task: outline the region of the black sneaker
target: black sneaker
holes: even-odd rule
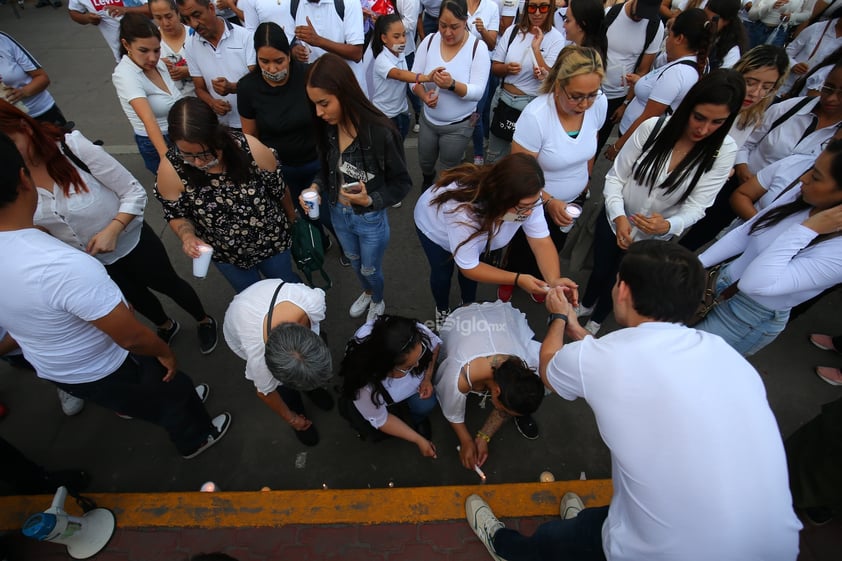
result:
[[[330,411],[334,406],[334,400],[331,394],[323,388],[316,388],[316,389],[304,392],[316,407],[324,411]]]
[[[341,266],[345,267],[349,267],[351,263],[349,258],[343,253],[339,256],[339,262]]]
[[[834,513],[832,508],[827,507],[812,507],[803,509],[803,512],[808,521],[814,526],[821,526],[830,522],[833,518]]]
[[[306,446],[313,446],[317,445],[319,441],[319,436],[314,423],[309,428],[303,431],[293,430],[296,436],[301,443]]]
[[[208,435],[203,443],[193,452],[182,457],[185,459],[192,459],[199,455],[215,444],[224,437],[231,423],[232,418],[229,412],[225,412],[213,418],[211,422],[214,427],[214,433]]]
[[[180,329],[180,325],[175,319],[171,319],[172,325],[169,329],[159,328],[157,329],[157,333],[158,337],[162,339],[166,344],[170,345],[173,338],[178,333]]]
[[[200,345],[200,350],[202,354],[210,354],[216,347],[218,342],[217,325],[216,321],[211,316],[207,316],[210,321],[198,324],[198,333]]]
[[[531,440],[537,439],[539,436],[539,431],[538,426],[534,419],[531,415],[524,415],[513,418],[517,429],[524,438]]]

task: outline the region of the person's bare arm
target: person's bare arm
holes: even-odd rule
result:
[[[91,12],[81,12],[74,10],[69,9],[68,12],[71,19],[77,23],[83,25],[99,25],[101,21],[101,16],[95,13]]]
[[[766,194],[767,190],[758,182],[757,176],[753,176],[750,180],[739,186],[731,196],[729,200],[731,206],[737,216],[745,220],[752,218],[757,212],[754,203]]]
[[[5,355],[11,352],[20,348],[18,344],[10,334],[6,333],[2,339],[0,339],[0,356]]]
[[[301,431],[307,430],[313,423],[302,415],[296,413],[291,410],[282,399],[277,391],[272,391],[267,395],[257,392],[258,397],[277,414],[289,424],[294,430]]]
[[[49,77],[44,69],[40,68],[32,71],[27,71],[27,73],[32,79],[29,83],[19,88],[13,88],[7,95],[6,100],[11,103],[15,103],[23,99],[37,94],[43,91],[49,86],[50,82]]]

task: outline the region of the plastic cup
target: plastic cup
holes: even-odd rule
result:
[[[319,206],[318,201],[319,195],[314,191],[305,191],[302,195],[302,197],[306,206],[306,210],[308,215],[311,219],[319,219]]]
[[[566,207],[566,213],[574,220],[569,225],[560,227],[561,233],[567,233],[571,230],[577,219],[581,216],[582,212],[582,208],[580,205],[573,203],[568,203]]]
[[[206,245],[199,245],[200,256],[193,259],[193,273],[196,278],[205,278],[207,275],[211,261],[211,258],[213,254],[213,247]]]

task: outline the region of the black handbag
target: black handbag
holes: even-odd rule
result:
[[[490,133],[503,140],[511,142],[514,134],[516,123],[522,112],[522,110],[515,109],[505,103],[500,99],[494,111],[490,127]]]

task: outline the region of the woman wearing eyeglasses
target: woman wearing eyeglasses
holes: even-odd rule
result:
[[[293,272],[289,249],[291,244],[290,229],[295,217],[292,202],[282,176],[276,154],[254,137],[229,130],[221,125],[214,111],[205,103],[197,98],[187,96],[174,103],[168,117],[169,134],[174,146],[170,148],[161,164],[154,193],[163,206],[165,218],[182,243],[183,252],[192,258],[200,257],[202,245],[213,247],[212,258],[217,268],[238,293],[263,278],[280,278],[289,282],[300,282],[298,275]]]
[[[555,1],[532,0],[526,4],[526,14],[516,26],[512,26],[503,33],[492,55],[492,73],[502,80],[491,101],[492,126],[489,135],[485,163],[493,163],[510,152],[514,123],[527,104],[538,95],[540,85],[565,43],[564,36],[554,27],[551,15],[555,8]]]
[[[640,124],[649,118],[671,113],[679,104],[689,90],[697,81],[706,67],[708,49],[712,38],[713,28],[703,10],[697,8],[684,11],[677,17],[668,32],[665,44],[665,62],[659,65],[656,60],[656,67],[643,77],[630,74],[625,77],[632,85],[623,104],[611,119],[619,121],[620,138],[612,145],[608,147],[605,153],[608,160],[613,160]]]
[[[577,198],[587,188],[596,152],[597,134],[607,112],[607,102],[600,89],[604,73],[601,57],[595,49],[568,45],[563,49],[542,86],[540,95],[526,107],[517,122],[512,149],[512,153],[526,153],[536,158],[545,176],[546,184],[542,194],[544,205],[544,215],[556,252],[560,252],[564,245],[567,233],[575,220],[567,213],[567,204]],[[512,241],[507,269],[538,275],[539,268],[529,248],[529,243],[523,232],[517,232]],[[498,299],[509,301],[514,287],[504,285],[498,289]],[[533,295],[533,299],[543,302],[543,294]]]
[[[430,265],[430,285],[436,305],[436,321],[439,326],[450,312],[449,293],[454,264],[458,267],[458,277],[463,305],[476,301],[477,282],[495,284],[511,284],[531,294],[543,294],[552,286],[562,285],[569,288],[570,298],[577,300],[577,285],[569,279],[561,277],[558,253],[552,242],[543,213],[544,174],[534,157],[527,154],[510,154],[491,166],[464,164],[443,173],[438,182],[423,193],[416,204],[414,215],[417,233]],[[481,260],[489,261],[493,251],[504,248],[522,227],[541,271],[541,277],[526,273],[510,272]]]
[[[343,380],[342,397],[352,402],[357,412],[376,431],[402,439],[417,445],[422,456],[436,458],[436,448],[431,439],[431,428],[428,416],[437,403],[432,382],[441,343],[439,337],[418,321],[400,316],[383,315],[359,328],[347,346],[339,375]],[[404,404],[410,412],[410,425],[393,412],[392,405]]]
[[[594,267],[577,316],[590,316],[586,329],[595,335],[613,307],[611,291],[615,283],[617,268],[627,248],[635,241],[643,239],[670,239],[679,235],[701,217],[729,176],[737,150],[735,142],[727,135],[745,97],[745,85],[742,77],[737,71],[720,69],[708,74],[692,87],[671,118],[659,117],[647,120],[636,130],[619,154],[606,177],[604,186],[605,208],[598,218],[594,235]]]

